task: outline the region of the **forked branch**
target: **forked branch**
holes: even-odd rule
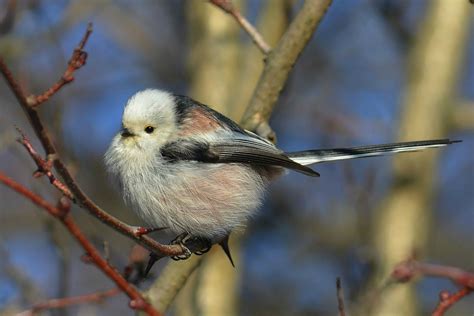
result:
[[[141,293],[132,285],[112,266],[101,256],[99,252],[90,242],[73,219],[69,212],[71,205],[69,200],[64,197],[60,199],[57,206],[54,206],[39,196],[0,172],[0,182],[1,182],[32,202],[47,211],[50,215],[59,220],[82,247],[88,255],[92,262],[120,288],[131,300],[129,304],[131,308],[144,311],[149,315],[160,315],[143,297]]]
[[[40,95],[43,97],[27,98],[25,93],[2,58],[0,56],[0,71],[28,118],[46,153],[46,158],[41,158],[33,148],[26,138],[22,138],[21,142],[35,161],[40,172],[46,174],[55,187],[68,197],[73,198],[73,201],[103,222],[117,231],[141,244],[144,247],[162,257],[179,255],[183,253],[183,249],[178,245],[164,245],[157,242],[144,234],[140,233],[142,231],[121,221],[100,208],[87,196],[74,179],[65,164],[60,158],[48,132],[37,112],[38,105],[48,99],[62,87],[67,83],[54,87]],[[83,50],[92,31],[90,24],[83,37],[74,52],[71,58],[64,77],[71,78],[76,70],[85,64],[87,54]],[[59,181],[53,174],[51,170],[51,164],[62,178],[64,182]]]
[[[79,69],[86,64],[87,56],[87,52],[84,51],[84,48],[92,32],[92,25],[90,22],[82,39],[78,45],[74,50],[72,56],[68,62],[68,66],[66,70],[59,80],[51,87],[43,93],[39,95],[31,95],[27,97],[27,101],[30,107],[36,107],[45,102],[51,97],[55,94],[64,86],[70,83],[74,80],[74,75],[75,71]]]
[[[422,276],[428,276],[445,278],[449,279],[456,284],[462,287],[458,292],[451,294],[446,291],[441,291],[438,304],[432,314],[434,316],[442,316],[451,307],[461,299],[474,291],[474,273],[469,272],[455,267],[445,266],[425,263],[410,259],[399,263],[394,269],[392,273],[392,278],[400,282],[406,282],[411,280],[415,277]]]
[[[231,0],[208,0],[213,4],[224,11],[232,16],[236,21],[248,34],[256,45],[262,52],[263,54],[267,55],[271,52],[271,48],[264,39],[262,35],[258,31],[240,12],[235,6]]]

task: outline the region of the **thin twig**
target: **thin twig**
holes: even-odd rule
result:
[[[10,257],[9,253],[2,242],[0,245],[0,258],[2,258],[2,273],[8,278],[15,283],[19,290],[21,301],[22,303],[31,304],[40,298],[42,293],[35,283],[19,265],[13,263]]]
[[[16,7],[17,9],[17,1],[15,0],[8,0],[5,5],[6,8],[4,10],[3,16],[0,16],[0,35],[6,34],[10,31],[11,31],[14,25],[15,21],[15,17],[17,12]]]
[[[436,277],[447,278],[451,280],[455,283],[464,287],[467,287],[474,290],[474,273],[473,273],[454,267],[432,264],[421,262],[414,260],[407,260],[397,264],[392,273],[392,277],[399,282],[406,282],[418,276],[432,276]]]
[[[86,210],[91,214],[106,224],[122,234],[134,240],[161,257],[179,255],[183,253],[182,247],[178,245],[164,245],[157,242],[151,238],[142,234],[140,230],[121,221],[100,208],[88,197],[75,181],[65,164],[60,158],[52,141],[44,125],[37,112],[37,107],[31,106],[28,101],[25,93],[2,58],[0,56],[0,71],[28,118],[37,136],[46,152],[48,163],[52,162],[56,170],[64,180],[64,184],[74,196],[74,202]],[[82,48],[85,44],[91,32],[91,28],[89,27],[77,48]]]
[[[67,228],[70,233],[80,244],[89,256],[95,265],[115,283],[131,300],[129,304],[131,308],[144,311],[149,315],[160,315],[143,297],[139,291],[133,286],[113,267],[104,259],[101,256],[99,252],[89,241],[70,215],[70,202],[65,197],[61,198],[56,207],[52,205],[42,198],[15,181],[0,172],[0,181],[38,206],[46,210],[49,214],[57,219]]]
[[[342,283],[340,277],[337,277],[336,282],[337,293],[338,309],[339,316],[344,316],[346,315],[345,311],[344,296],[342,285]]]
[[[27,316],[34,315],[42,311],[47,310],[63,308],[69,307],[71,306],[89,303],[99,303],[103,301],[107,298],[115,296],[121,292],[119,288],[114,288],[106,291],[98,292],[82,295],[70,297],[52,299],[36,304],[30,309],[26,311],[20,313],[16,316]]]
[[[276,49],[273,49],[266,62],[265,69],[271,68],[274,72],[281,66],[284,72],[290,72],[287,68],[294,64],[299,54],[306,44],[311,34],[307,35],[306,32],[312,32],[316,29],[311,24],[304,26],[301,24],[308,24],[309,19],[307,15],[313,15],[317,21],[316,24],[322,19],[324,11],[330,5],[331,1],[324,0],[324,8],[322,13],[318,10],[311,10],[305,14],[298,15],[290,27],[285,33],[287,38],[285,41],[281,40]],[[160,311],[164,312],[171,304],[179,291],[187,279],[201,261],[201,257],[195,257],[182,263],[178,262],[169,262],[158,278],[150,288],[147,293],[151,303]],[[247,107],[247,116],[258,115],[263,112],[265,119],[258,120],[255,126],[253,119],[245,119],[241,121],[242,125],[248,129],[254,129],[256,126],[259,134],[265,137],[273,132],[267,122],[273,109],[275,102],[271,102],[265,101],[258,104],[254,102]],[[253,95],[271,94],[275,94],[277,99],[280,89],[278,85],[273,85],[271,76],[267,74],[261,77],[258,85]],[[259,133],[265,124],[268,126],[267,133]],[[291,58],[290,66],[286,63],[280,60]],[[284,78],[278,78],[283,81],[282,86],[288,78],[288,75]],[[294,43],[302,40],[303,45]],[[288,50],[293,51],[288,58]],[[290,38],[296,36],[294,41]],[[270,90],[277,89],[272,93]],[[305,33],[304,37],[301,33]]]
[[[63,308],[75,305],[90,303],[100,303],[105,299],[116,295],[121,292],[119,288],[114,288],[106,291],[96,292],[89,294],[70,297],[65,297],[47,300],[33,305],[30,309],[18,314],[17,316],[27,316],[34,315],[44,310]],[[129,262],[125,267],[122,274],[125,279],[130,283],[135,284],[142,279],[142,269],[137,269],[145,260],[148,255],[147,251],[139,245],[135,245],[129,255]],[[104,258],[108,263],[108,243],[104,240]],[[87,256],[87,264],[94,264],[93,259],[89,256]],[[132,280],[131,281],[132,275],[135,270],[137,270],[137,277]]]
[[[301,9],[268,58],[263,71],[249,105],[244,114],[242,122],[244,127],[250,130],[255,131],[262,136],[270,139],[276,137],[268,125],[268,120],[272,112],[274,106],[287,80],[291,70],[303,50],[311,38],[333,0],[322,0],[318,1],[306,0]]]
[[[36,164],[38,168],[33,174],[36,178],[44,175],[49,178],[50,183],[54,186],[60,191],[67,197],[72,200],[75,200],[72,194],[65,184],[58,180],[54,175],[51,170],[52,166],[52,158],[46,160],[41,157],[33,147],[30,141],[21,129],[17,128],[18,132],[20,133],[21,137],[18,142],[23,145],[32,158]]]
[[[431,315],[435,316],[440,316],[444,314],[448,308],[449,308],[465,296],[473,292],[474,290],[474,273],[469,272],[455,267],[445,266],[425,263],[410,259],[399,263],[394,269],[392,273],[392,278],[397,281],[402,282],[407,282],[418,276],[429,276],[446,278],[463,287],[460,291],[452,295],[451,295],[446,291],[441,291],[439,303]]]
[[[465,296],[469,294],[474,290],[470,289],[472,288],[464,287],[457,292],[451,295],[450,293],[446,291],[442,291],[440,294],[439,298],[439,302],[437,306],[433,312],[432,311],[432,316],[440,316],[444,315],[446,311]]]
[[[59,80],[50,88],[40,95],[30,95],[27,99],[28,104],[32,107],[36,107],[45,102],[56,93],[64,86],[70,83],[74,80],[74,72],[82,67],[86,64],[87,57],[87,53],[83,50],[92,32],[92,25],[93,24],[89,23],[86,31],[83,37],[76,48],[75,48],[71,57],[68,62],[68,66],[66,70]]]
[[[263,37],[253,25],[243,16],[241,14],[236,8],[232,2],[232,0],[209,0],[212,4],[216,6],[232,16],[237,22],[249,35],[258,48],[262,51],[263,54],[268,55],[271,51],[271,47],[266,42]]]

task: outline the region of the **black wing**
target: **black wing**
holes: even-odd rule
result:
[[[208,163],[241,163],[253,165],[278,166],[294,170],[310,176],[320,176],[317,172],[294,161],[289,158],[271,144],[250,138],[233,138],[213,143],[201,142],[194,140],[179,140],[171,142],[162,147],[161,154],[164,158],[171,162],[186,160],[191,161],[196,161]]]

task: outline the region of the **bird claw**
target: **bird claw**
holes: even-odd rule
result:
[[[187,247],[182,244],[180,244],[181,248],[183,249],[183,253],[179,255],[173,256],[170,258],[176,261],[185,260],[191,257],[192,253],[191,252]]]
[[[183,253],[179,255],[173,256],[170,258],[176,261],[189,259],[188,258],[192,255],[192,252],[185,245],[187,241],[191,238],[189,234],[187,233],[182,233],[170,242],[170,244],[175,245],[180,245],[183,250]]]
[[[200,241],[206,244],[205,245],[203,248],[202,248],[194,252],[194,254],[199,256],[204,254],[208,252],[209,252],[212,247],[212,243],[207,239],[200,238]]]
[[[172,239],[171,244],[177,244],[181,246],[183,250],[183,253],[179,255],[170,257],[174,260],[184,260],[189,258],[193,253],[197,255],[202,255],[206,253],[211,249],[212,245],[211,241],[205,238],[192,236],[187,233],[182,233],[184,234],[178,235],[173,241]],[[195,245],[204,245],[199,249],[192,252],[189,248],[193,249],[196,247],[192,247],[193,243]],[[189,244],[191,247],[187,248]]]

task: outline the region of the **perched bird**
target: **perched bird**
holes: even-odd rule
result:
[[[106,167],[118,183],[125,201],[145,221],[153,227],[166,227],[179,236],[172,242],[182,245],[185,253],[176,259],[183,259],[192,255],[185,243],[193,239],[205,240],[206,247],[194,253],[200,254],[206,251],[215,243],[220,243],[232,262],[227,244],[229,233],[245,225],[247,219],[255,213],[261,204],[265,189],[271,180],[291,170],[310,176],[320,176],[317,172],[307,166],[328,161],[350,159],[421,150],[427,148],[444,146],[455,142],[445,139],[407,142],[359,147],[313,150],[285,153],[270,142],[242,128],[232,120],[204,105],[186,96],[175,95],[161,90],[149,89],[137,93],[130,98],[123,112],[122,129],[114,138],[105,155]]]

